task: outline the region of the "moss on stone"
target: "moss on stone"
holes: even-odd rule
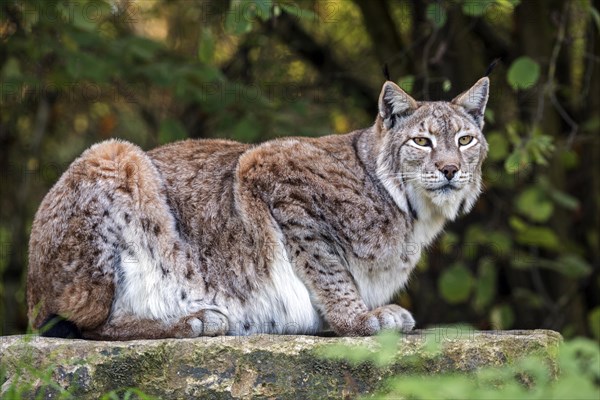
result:
[[[523,355],[542,354],[550,363],[554,363],[561,337],[556,332],[546,331],[471,332],[464,335],[441,334],[439,338],[442,351],[436,354],[425,351],[423,337],[437,332],[424,331],[401,337],[396,354],[391,355],[391,363],[379,367],[368,361],[353,363],[343,359],[322,358],[322,349],[333,344],[359,345],[375,353],[379,346],[376,338],[328,338],[301,336],[272,336],[200,338],[195,339],[119,342],[94,342],[39,338],[28,340],[22,337],[2,338],[0,367],[7,371],[3,390],[18,380],[35,382],[30,373],[21,367],[25,356],[29,364],[39,369],[52,368],[51,382],[38,381],[27,395],[31,398],[50,382],[68,390],[79,399],[95,398],[108,391],[130,387],[137,387],[147,393],[163,399],[202,398],[226,399],[231,398],[335,398],[370,393],[382,388],[388,376],[410,373],[433,374],[452,371],[468,372],[482,367],[511,363]]]

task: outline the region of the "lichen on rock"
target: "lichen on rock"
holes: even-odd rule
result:
[[[145,393],[164,399],[197,398],[201,397],[224,398],[276,397],[281,398],[336,398],[371,393],[380,388],[385,378],[399,373],[414,372],[428,374],[456,371],[469,372],[485,366],[495,366],[510,363],[522,356],[537,354],[553,362],[562,336],[555,332],[543,330],[525,331],[444,331],[440,329],[421,331],[401,336],[393,354],[389,355],[390,362],[383,365],[366,361],[356,363],[340,358],[323,357],[323,350],[334,345],[357,346],[376,353],[379,345],[376,338],[330,338],[310,336],[284,336],[262,335],[246,337],[225,337],[186,339],[144,340],[124,342],[111,342],[55,339],[32,336],[0,337],[1,394],[21,385],[25,397],[33,398],[44,389],[48,395],[61,388],[79,399],[94,399],[109,391],[132,387],[138,388]],[[433,336],[441,345],[441,353],[429,354],[425,348],[425,338]],[[55,385],[55,389],[48,389],[51,383]]]

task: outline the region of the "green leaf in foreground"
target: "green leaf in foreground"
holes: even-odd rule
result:
[[[536,84],[540,75],[540,67],[538,63],[529,57],[523,56],[516,59],[509,68],[507,75],[508,82],[514,90],[521,89],[526,89],[530,88]]]
[[[542,357],[534,355],[511,361],[511,363],[495,367],[485,367],[470,373],[445,373],[433,375],[405,374],[395,376],[387,380],[384,391],[367,398],[386,399],[394,398],[409,399],[541,399],[547,400],[570,399],[598,400],[600,393],[600,389],[597,382],[600,377],[600,350],[597,344],[588,339],[577,338],[561,345],[557,359],[559,365],[555,365]]]
[[[598,340],[600,340],[600,306],[596,306],[588,315],[588,322],[589,328],[593,337],[594,337]]]
[[[479,263],[477,279],[475,287],[475,291],[474,308],[479,311],[481,311],[491,303],[496,294],[497,276],[496,269],[492,257],[486,257]]]
[[[522,192],[517,198],[516,203],[517,210],[523,215],[527,217],[532,221],[537,222],[545,222],[552,216],[554,209],[553,204],[543,191],[537,187],[529,187]]]
[[[439,291],[446,301],[453,304],[466,301],[469,297],[473,284],[474,279],[470,270],[461,264],[456,264],[443,272],[438,281],[438,287]]]
[[[198,47],[198,57],[200,61],[204,63],[208,63],[212,62],[214,56],[215,50],[215,40],[212,31],[208,28],[203,29]]]

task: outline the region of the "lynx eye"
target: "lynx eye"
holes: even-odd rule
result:
[[[431,147],[432,144],[430,139],[423,137],[415,137],[417,138],[413,138],[414,143],[420,146],[425,147]]]
[[[458,141],[461,146],[467,145],[473,141],[473,136],[467,135],[466,135],[459,138]]]

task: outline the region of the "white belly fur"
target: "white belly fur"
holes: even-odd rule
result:
[[[282,241],[278,239],[274,251],[273,262],[270,269],[270,280],[264,283],[265,287],[261,290],[242,307],[231,307],[227,310],[230,324],[230,333],[237,335],[264,333],[291,334],[307,334],[314,333],[322,329],[323,322],[311,299],[308,289],[295,273],[288,257]]]
[[[120,276],[115,275],[115,296],[112,309],[112,316],[117,317],[121,315],[134,315],[141,318],[161,320],[165,322],[181,317],[187,313],[187,306],[181,302],[176,294],[180,292],[180,283],[175,274],[171,273],[163,277],[158,257],[152,258],[141,241],[146,237],[145,233],[134,228],[126,227],[123,232],[123,238],[128,247],[121,252]],[[134,254],[127,254],[132,250]]]

